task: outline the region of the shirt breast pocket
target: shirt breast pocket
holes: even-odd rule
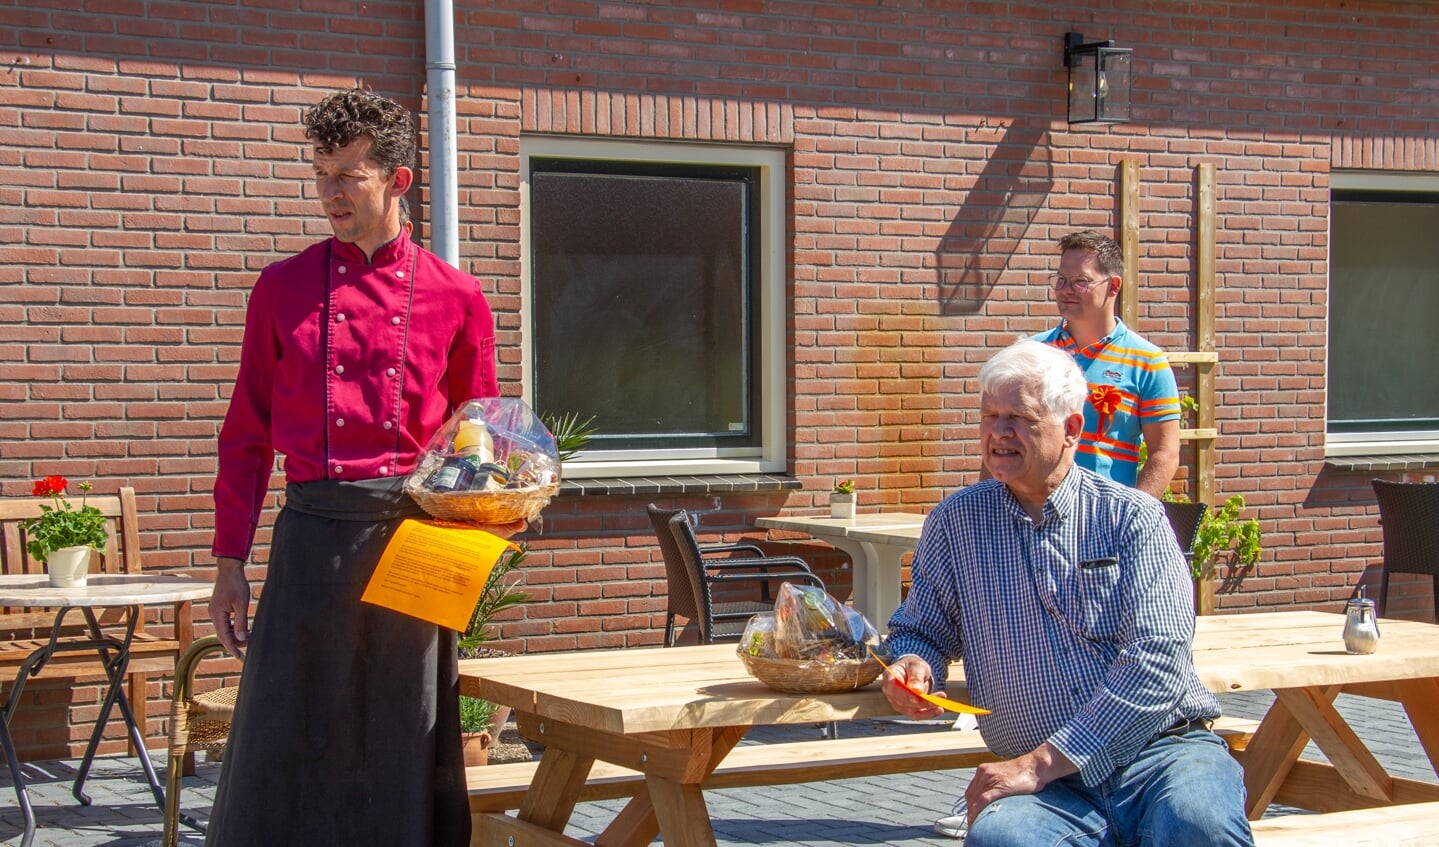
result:
[[[1119,563],[1115,557],[1096,557],[1081,562],[1075,571],[1065,600],[1072,620],[1084,636],[1094,641],[1111,641],[1117,636],[1122,612]]]

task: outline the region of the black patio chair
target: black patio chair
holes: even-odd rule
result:
[[[791,556],[768,556],[756,545],[748,543],[699,545],[687,512],[683,509],[665,510],[650,503],[648,512],[663,554],[668,586],[668,607],[665,637],[665,646],[673,646],[679,634],[675,626],[676,616],[683,616],[698,625],[700,643],[708,644],[739,639],[749,618],[755,614],[773,610],[774,604],[770,589],[771,582],[787,581],[808,583],[823,589],[825,585],[804,560]],[[731,586],[754,586],[754,600],[729,600]]]
[[[1382,616],[1386,610],[1390,576],[1394,573],[1429,575],[1433,585],[1436,622],[1439,622],[1439,483],[1405,483],[1373,479],[1372,483],[1378,502],[1383,539],[1383,564],[1377,613]]]
[[[1164,501],[1162,503],[1168,520],[1180,548],[1187,558],[1191,553],[1198,529],[1208,509],[1208,504],[1200,502],[1186,502]]]

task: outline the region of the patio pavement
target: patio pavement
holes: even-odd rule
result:
[[[938,772],[843,780],[777,788],[738,789],[709,792],[707,798],[719,845],[777,844],[922,845],[956,847],[957,842],[934,835],[930,827],[935,818],[948,813],[953,800],[967,782],[971,771]],[[113,756],[98,758],[86,787],[95,803],[82,807],[69,795],[77,760],[30,762],[24,767],[40,828],[33,844],[45,847],[132,847],[159,842],[162,824],[138,765],[132,758]],[[1341,695],[1337,707],[1393,775],[1439,783],[1400,707],[1391,703]],[[203,819],[208,815],[220,766],[201,762],[196,777],[187,778],[183,798],[185,808]],[[622,803],[613,801],[578,806],[567,834],[591,841]],[[18,846],[23,823],[7,773],[0,767],[0,843]],[[1221,695],[1221,703],[1229,715],[1259,719],[1273,699],[1268,691]],[[818,738],[818,730],[810,726],[757,728],[743,743]],[[902,721],[879,720],[841,724],[841,734],[901,733],[913,726]],[[203,841],[197,833],[182,829],[182,844],[197,845]],[[1323,758],[1311,743],[1306,758]],[[164,767],[159,755],[155,754],[157,770]],[[1293,811],[1273,808],[1271,814]]]

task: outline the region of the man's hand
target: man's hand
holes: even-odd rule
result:
[[[1037,793],[1054,779],[1077,772],[1077,768],[1061,753],[1046,741],[1032,752],[1010,760],[979,765],[965,793],[969,820],[971,825],[986,805],[1007,796]]]
[[[489,525],[478,527],[485,531],[507,540],[518,534],[527,530],[530,524],[525,520],[522,519],[511,523],[499,525]]]
[[[243,658],[243,646],[249,637],[249,609],[251,598],[250,588],[244,570],[244,562],[236,558],[218,557],[215,586],[209,605],[210,617],[222,646],[227,653],[237,658]]]
[[[911,689],[927,693],[939,693],[931,691],[934,680],[932,670],[928,664],[918,656],[907,655],[892,663],[884,673],[882,679],[882,691],[890,704],[897,712],[912,719],[920,720],[936,718],[944,714],[944,710],[915,695]]]

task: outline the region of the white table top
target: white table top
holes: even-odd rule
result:
[[[924,514],[901,512],[860,513],[852,518],[834,518],[824,515],[763,517],[756,520],[756,525],[763,528],[796,531],[818,536],[826,535],[848,537],[858,531],[908,527],[921,528],[925,518]]]
[[[84,587],[52,587],[46,574],[0,575],[0,605],[33,607],[109,607],[206,599],[212,594],[213,582],[182,575],[152,574],[90,574]]]
[[[912,547],[916,544],[923,530],[922,524],[914,526],[897,526],[878,528],[856,528],[848,531],[845,537],[858,541],[879,544]]]

